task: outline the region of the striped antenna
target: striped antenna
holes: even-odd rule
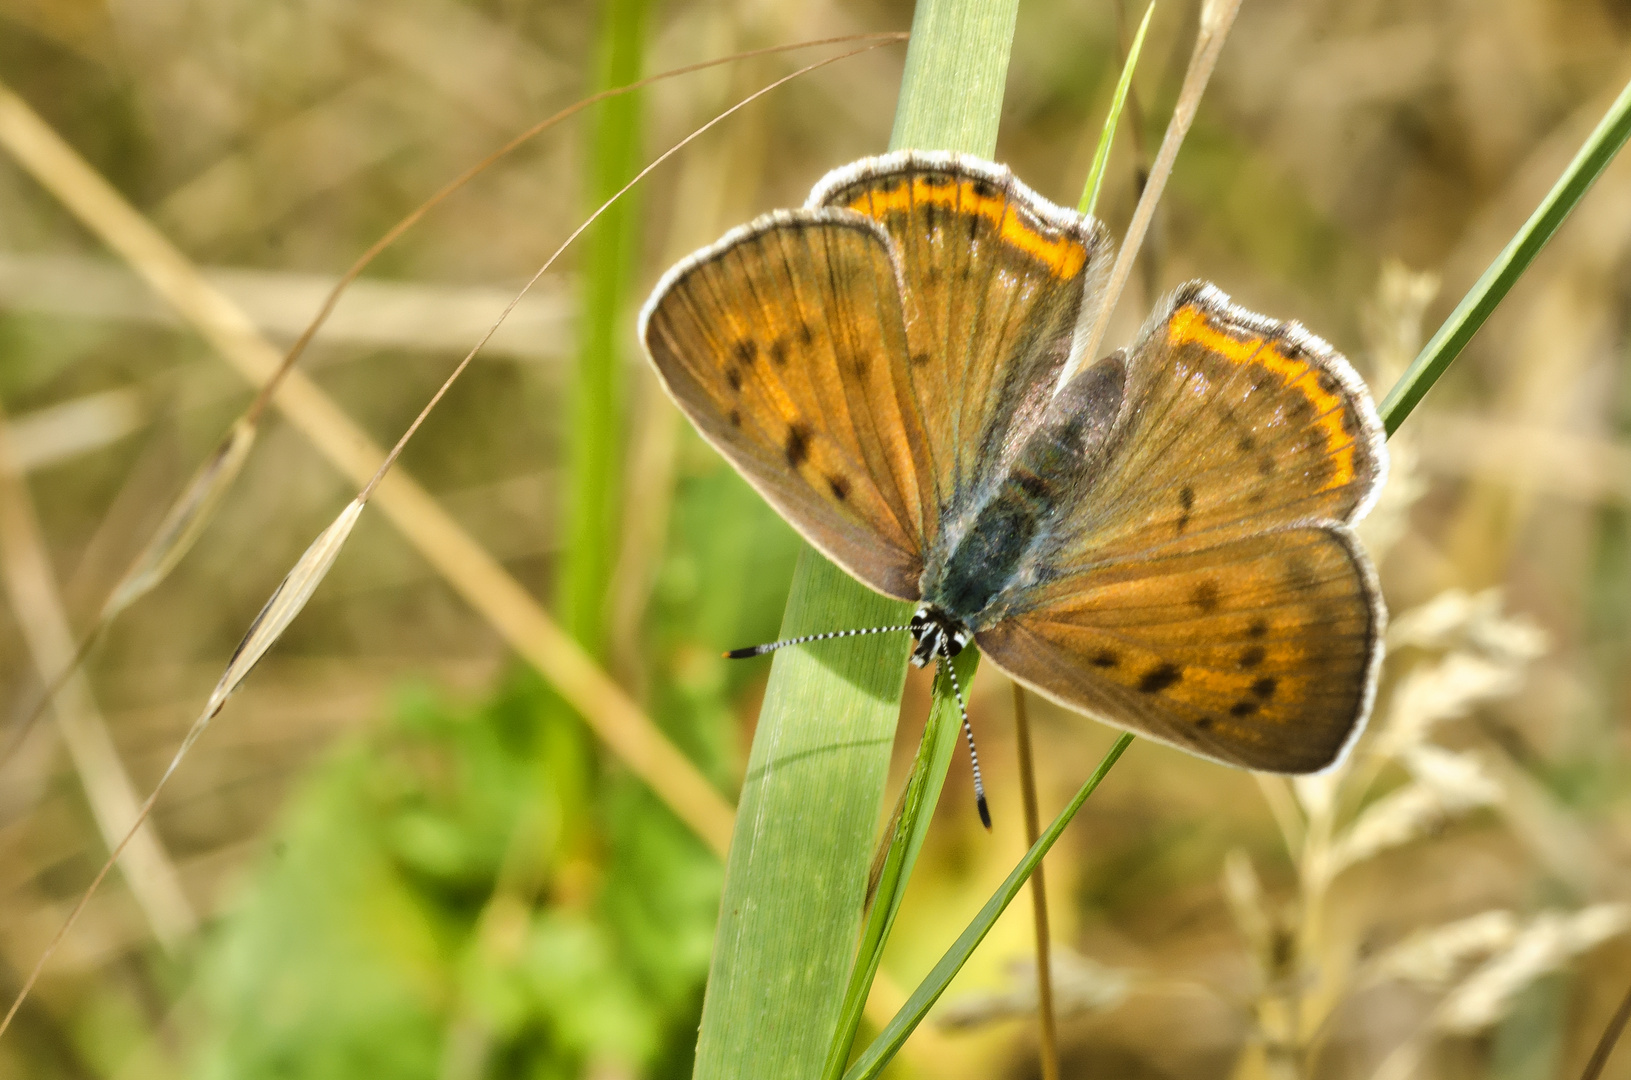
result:
[[[731,650],[722,654],[725,658],[734,659],[748,658],[766,654],[788,646],[817,641],[853,636],[911,630],[909,625],[854,629],[822,633]]]
[[[992,823],[985,792],[972,728],[951,658],[945,643],[942,638],[942,658],[939,666],[949,677],[961,716],[963,729],[969,749],[977,807],[983,825],[989,832]]]

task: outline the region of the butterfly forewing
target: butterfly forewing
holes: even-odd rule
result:
[[[641,337],[670,394],[703,434],[812,542],[858,578],[887,595],[916,598],[922,531],[918,468],[910,449],[917,418],[897,403],[896,380],[907,361],[899,281],[885,238],[874,222],[840,211],[799,211],[772,215],[735,232],[676,267],[658,287],[642,316]]]
[[[1382,613],[1374,580],[1351,533],[1337,525],[1291,527],[1232,540],[1210,548],[1111,561],[1038,589],[1033,609],[1012,615],[978,634],[978,643],[1000,667],[1059,702],[1193,752],[1248,768],[1295,773],[1317,770],[1335,759],[1370,706]]]
[[[1072,334],[1102,275],[1109,248],[1102,225],[1050,204],[1017,181],[1006,169],[948,155],[904,152],[836,172],[818,184],[810,203],[849,209],[879,221],[889,234],[902,268],[910,362],[905,374],[926,441],[918,453],[930,477],[920,494],[931,547],[945,516],[954,517],[980,498],[982,485],[998,478],[1046,406],[1070,350]]]
[[[1202,546],[1242,533],[1310,519],[1351,523],[1367,509],[1383,479],[1386,458],[1381,426],[1362,384],[1344,359],[1295,324],[1275,323],[1240,309],[1213,287],[1196,284],[1178,290],[1164,313],[1147,327],[1129,358],[1129,412],[1114,457],[1091,497],[1091,507],[1073,523],[1096,559],[1109,551],[1132,553],[1173,545]]]

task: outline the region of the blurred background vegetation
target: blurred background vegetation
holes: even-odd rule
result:
[[[1395,443],[1396,475],[1368,534],[1398,624],[1374,732],[1341,774],[1293,787],[1138,743],[1049,859],[1067,1076],[1574,1078],[1631,979],[1631,161],[1617,162]],[[368,516],[315,600],[195,750],[158,806],[149,858],[109,878],[0,1047],[1,1077],[682,1077],[689,1074],[721,877],[719,859],[619,763],[382,516]],[[354,256],[437,187],[534,120],[603,85],[747,48],[910,25],[903,0],[676,2],[657,0],[0,0],[0,76],[281,345],[293,339]],[[885,147],[903,52],[897,45],[818,71],[746,109],[667,165],[532,292],[406,453],[404,466],[585,645],[722,793],[738,788],[767,667],[718,660],[719,649],[775,636],[797,539],[676,417],[638,358],[632,314],[667,264],[762,210],[798,204],[823,171]],[[1110,340],[1126,341],[1159,291],[1204,275],[1255,309],[1301,320],[1349,354],[1380,392],[1530,211],[1631,72],[1631,6],[1620,0],[1247,0]],[[0,606],[0,721],[16,725],[40,692],[27,626],[64,615],[81,632],[186,478],[250,399],[248,387],[24,170],[0,155],[0,390],[22,497],[8,502],[6,603]],[[388,251],[346,298],[302,365],[377,441],[391,442],[520,284],[596,202],[660,149],[796,61],[766,56],[670,82],[546,134],[478,180]],[[149,790],[270,589],[354,491],[287,423],[274,419],[217,519],[173,577],[120,621],[92,657],[79,730],[105,730],[135,791]],[[109,849],[93,808],[106,776],[77,766],[50,714],[0,761],[0,995],[8,1000]],[[998,155],[1045,195],[1074,204],[1112,87],[1127,19],[1113,0],[1028,0],[1022,5]],[[998,825],[979,830],[967,776],[956,766],[883,966],[895,987],[914,986],[1023,850],[1008,686],[988,667],[971,696]],[[998,925],[897,1074],[1028,1077],[1036,1072],[1027,904]],[[1100,209],[1118,233],[1173,100],[1196,24],[1193,0],[1166,0],[1156,14]],[[1034,710],[1044,814],[1073,792],[1111,741],[1109,730],[1039,703]],[[902,771],[927,707],[928,683],[912,679],[896,751]],[[29,564],[53,578],[47,590],[18,588]],[[1631,1078],[1631,1047],[1604,1074]]]

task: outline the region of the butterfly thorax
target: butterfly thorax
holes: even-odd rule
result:
[[[948,521],[931,549],[919,584],[921,597],[952,620],[978,632],[1006,615],[1006,599],[1039,582],[1060,506],[1083,501],[1100,461],[1122,398],[1125,365],[1113,356],[1086,371],[1055,399],[1006,469],[994,479],[970,509]]]
[[[933,604],[924,604],[919,607],[910,621],[909,627],[914,639],[914,645],[910,659],[913,666],[922,667],[942,656],[950,658],[958,655],[972,638],[972,632],[959,620]]]

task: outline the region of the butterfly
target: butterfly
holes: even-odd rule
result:
[[[1111,246],[1103,224],[1048,202],[1000,166],[959,154],[902,152],[862,160],[824,176],[802,209],[773,211],[676,264],[660,281],[640,315],[639,336],[664,387],[697,429],[814,547],[874,591],[919,604],[911,621],[913,664],[948,660],[972,641],[1007,675],[1047,698],[1110,724],[1217,761],[1277,773],[1315,772],[1337,761],[1362,727],[1375,695],[1386,614],[1373,565],[1350,527],[1374,504],[1387,469],[1384,433],[1365,385],[1341,354],[1297,325],[1244,311],[1209,283],[1185,284],[1160,303],[1131,346],[1099,359],[1077,355],[1100,299]]]

